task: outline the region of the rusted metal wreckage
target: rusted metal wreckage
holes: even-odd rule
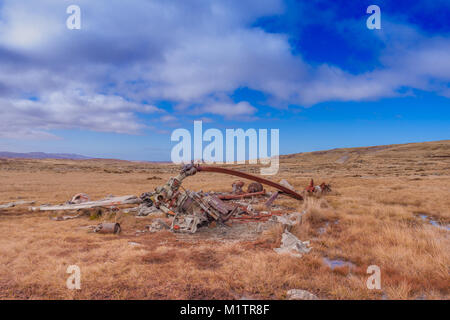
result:
[[[309,194],[323,194],[331,192],[331,185],[324,182],[322,184],[314,186],[314,181],[315,180],[311,179],[310,183],[305,189],[305,191]]]
[[[73,199],[62,205],[33,207],[30,210],[52,211],[65,210],[76,210],[99,207],[110,208],[120,205],[139,204],[139,208],[124,209],[123,212],[137,212],[137,216],[144,216],[155,213],[164,213],[171,221],[163,226],[175,232],[195,233],[199,227],[208,225],[212,223],[219,224],[226,224],[230,219],[235,222],[266,221],[271,218],[286,214],[285,210],[278,210],[273,207],[273,203],[280,194],[285,195],[297,200],[303,200],[303,196],[295,191],[293,187],[284,179],[279,183],[243,172],[212,166],[204,166],[192,163],[183,166],[179,174],[169,179],[166,184],[156,187],[154,191],[143,193],[140,197],[132,196],[115,197],[111,196],[98,201],[93,201],[85,194],[76,194]],[[248,185],[247,192],[243,192],[244,182],[239,180],[232,184],[233,193],[199,192],[183,189],[182,184],[183,180],[200,172],[212,172],[230,175],[254,181]],[[305,194],[316,194],[330,191],[330,185],[324,184],[315,187],[311,179],[311,184],[304,190]],[[249,198],[262,200],[267,210],[255,210],[249,202],[242,201]],[[117,226],[100,226],[96,232],[106,232],[117,233]],[[272,193],[266,193],[262,185],[270,186],[278,190]],[[52,218],[58,221],[76,218],[81,215]]]
[[[303,200],[303,196],[293,190],[282,185],[266,179],[249,174],[229,169],[217,167],[189,164],[184,166],[178,175],[169,179],[165,185],[157,187],[154,192],[145,193],[141,195],[144,207],[151,208],[156,208],[169,216],[173,217],[171,226],[171,230],[175,232],[182,232],[195,233],[199,226],[206,225],[214,221],[217,223],[224,223],[232,217],[248,219],[253,217],[246,207],[233,204],[223,201],[224,200],[241,199],[247,197],[259,196],[265,194],[262,184],[268,185],[277,189],[284,194],[298,200]],[[244,184],[241,180],[233,183],[233,194],[229,195],[221,195],[185,190],[181,185],[183,180],[188,177],[194,175],[199,172],[213,172],[231,175],[251,180],[256,182],[249,184],[248,193],[243,193],[242,188]],[[265,218],[264,215],[258,215],[258,219]],[[140,212],[151,212],[151,210],[143,210]]]

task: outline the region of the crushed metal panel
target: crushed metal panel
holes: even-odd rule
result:
[[[280,248],[275,248],[274,251],[280,254],[289,254],[295,257],[302,257],[302,254],[310,252],[311,248],[309,247],[310,243],[309,241],[303,241],[299,240],[296,236],[289,232],[286,229],[282,235],[281,244]]]
[[[216,196],[208,196],[204,197],[204,199],[206,202],[207,203],[213,207],[223,215],[227,215],[230,211],[234,210],[235,207],[229,204],[222,201]]]
[[[171,230],[175,232],[194,233],[196,232],[199,224],[203,221],[202,217],[201,217],[194,215],[185,215],[177,214],[174,218],[172,223]]]
[[[137,197],[133,195],[127,195],[129,196],[124,196],[95,201],[86,202],[79,204],[71,204],[51,206],[46,205],[38,207],[31,207],[31,211],[47,211],[68,210],[72,210],[92,208],[97,207],[108,206],[112,206],[126,204],[133,204],[140,203],[143,201]]]

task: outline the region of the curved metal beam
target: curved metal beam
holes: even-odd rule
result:
[[[302,196],[296,192],[279,184],[269,180],[256,176],[238,171],[218,167],[210,166],[196,166],[197,171],[209,172],[213,172],[227,174],[236,176],[271,186],[285,193],[289,196],[298,200],[303,200]]]

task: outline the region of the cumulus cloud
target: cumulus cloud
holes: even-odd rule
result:
[[[252,115],[256,113],[257,109],[251,105],[246,101],[242,101],[236,104],[232,103],[220,102],[206,105],[200,112],[205,113],[216,114],[221,115],[227,118],[233,118],[243,116],[247,116]]]
[[[0,98],[0,117],[1,121],[0,136],[9,138],[14,137],[54,138],[53,135],[46,133],[46,130],[57,129],[72,129],[77,128],[95,131],[135,134],[145,127],[137,118],[134,113],[135,111],[151,113],[159,111],[155,106],[143,106],[126,100],[119,96],[107,96],[99,94],[87,95],[77,91],[63,92],[58,91],[45,96],[38,100],[34,99],[16,99]]]
[[[380,38],[386,45],[379,58],[381,67],[361,73],[351,73],[331,64],[309,65],[300,52],[294,55],[287,34],[271,33],[252,25],[259,18],[279,14],[287,9],[281,0],[224,1],[197,0],[187,1],[140,0],[78,1],[82,14],[82,30],[68,30],[65,24],[67,7],[72,1],[23,1],[5,0],[0,8],[0,116],[0,136],[20,135],[49,137],[48,130],[78,128],[90,130],[135,134],[147,127],[136,114],[142,112],[155,113],[155,119],[165,122],[175,121],[175,115],[167,114],[141,101],[155,102],[163,100],[173,102],[175,111],[193,115],[214,114],[228,119],[256,116],[258,109],[246,101],[231,101],[231,96],[236,89],[244,87],[263,92],[274,108],[292,104],[310,106],[320,102],[334,100],[353,101],[400,95],[399,90],[404,87],[431,90],[447,96],[450,71],[450,41],[448,37],[424,37],[420,30],[384,19]],[[346,21],[350,26],[356,21]]]

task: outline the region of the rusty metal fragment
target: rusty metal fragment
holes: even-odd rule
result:
[[[302,196],[296,192],[282,185],[266,179],[249,174],[229,169],[222,168],[218,167],[208,166],[209,167],[203,166],[197,166],[196,168],[199,172],[203,171],[204,172],[212,172],[228,174],[251,180],[265,184],[273,187],[285,193],[289,196],[299,200],[303,200]]]
[[[119,223],[102,223],[98,225],[97,225],[93,232],[105,234],[108,233],[114,234],[118,234],[121,232],[121,228]]]
[[[255,196],[264,195],[265,195],[266,192],[263,190],[263,191],[251,193],[245,193],[237,195],[219,195],[218,198],[222,200],[230,200],[247,198]]]
[[[242,189],[243,185],[244,187],[244,182],[239,180],[237,181],[235,181],[232,185],[232,193],[237,195],[240,194],[244,193]]]
[[[272,203],[275,201],[279,194],[279,193],[277,190],[276,192],[272,194],[265,204],[266,207],[271,207]]]
[[[311,179],[310,184],[304,190],[310,194],[314,194],[318,195],[325,194],[331,192],[331,185],[324,182],[322,184],[318,185],[314,185],[314,181],[315,180]]]
[[[254,209],[253,204],[256,198],[266,196],[262,184],[266,184],[279,190],[277,194],[284,193],[296,199],[303,200],[302,196],[289,188],[290,185],[286,186],[258,177],[237,171],[211,166],[205,167],[191,163],[183,166],[180,172],[177,176],[170,178],[166,184],[158,187],[152,192],[143,193],[140,197],[142,201],[139,212],[155,212],[155,210],[162,212],[168,217],[172,217],[171,231],[176,232],[181,232],[192,233],[196,232],[198,227],[209,225],[212,223],[223,224],[230,218],[237,221],[266,221],[274,214],[283,214],[279,213],[262,214],[262,212]],[[220,194],[197,192],[186,190],[181,186],[183,180],[188,177],[194,175],[199,171],[224,173],[255,181],[249,185],[248,190],[253,192],[243,193],[242,188],[245,183],[239,180],[233,183],[233,193],[229,194]],[[251,203],[240,203],[243,199],[248,197],[252,198]]]
[[[257,182],[252,182],[248,187],[247,192],[250,193],[254,193],[263,191],[263,187],[261,183]]]

